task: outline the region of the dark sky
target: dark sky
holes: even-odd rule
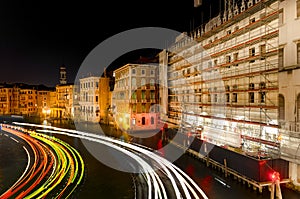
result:
[[[194,8],[192,0],[127,0],[91,1],[87,0],[81,1],[68,1],[60,0],[44,1],[18,0],[12,1],[6,0],[0,2],[0,67],[1,71],[0,82],[5,82],[9,83],[18,82],[33,84],[43,84],[49,86],[54,86],[58,84],[59,66],[63,64],[67,67],[68,82],[73,82],[79,68],[84,59],[93,48],[106,39],[118,33],[135,28],[144,27],[160,27],[172,29],[180,32],[189,31],[198,26],[202,20],[205,20],[210,14],[208,5],[212,3],[212,15],[219,10],[219,0],[203,0],[203,7]],[[142,54],[134,53],[115,63],[123,63],[139,57]],[[201,18],[203,10],[204,19]]]

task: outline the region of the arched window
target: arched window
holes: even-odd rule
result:
[[[154,79],[150,79],[150,84],[152,87],[155,83],[155,80]]]
[[[132,86],[134,87],[138,86],[136,84],[136,78],[132,78]]]
[[[142,78],[141,81],[141,86],[142,86],[146,85],[146,81],[145,78]]]
[[[279,94],[279,120],[281,121],[285,120],[285,100],[283,95],[281,94]]]

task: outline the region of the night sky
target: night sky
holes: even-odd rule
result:
[[[1,72],[0,83],[6,82],[9,83],[19,82],[31,84],[43,84],[47,86],[54,86],[59,83],[59,66],[63,64],[67,67],[67,74],[68,82],[72,83],[81,64],[90,51],[103,41],[108,38],[118,33],[135,28],[144,27],[158,27],[167,28],[181,32],[185,31],[189,31],[200,25],[201,21],[207,21],[209,17],[214,15],[219,12],[219,0],[202,0],[203,5],[195,9],[193,0],[129,0],[91,1],[87,0],[83,1],[68,1],[60,0],[44,1],[16,0],[14,1],[1,1],[0,6],[0,66]],[[136,59],[140,56],[144,56],[142,52],[135,52],[122,57],[122,59],[115,61],[113,68]],[[212,4],[211,11],[208,4]],[[145,56],[149,56],[146,52]]]

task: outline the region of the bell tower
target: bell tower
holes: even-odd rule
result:
[[[63,65],[59,67],[61,68],[59,69],[60,71],[60,84],[67,84],[66,69],[67,68]]]

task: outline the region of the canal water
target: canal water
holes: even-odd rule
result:
[[[22,174],[26,167],[27,163],[27,156],[26,152],[23,148],[23,145],[19,144],[17,144],[14,140],[7,136],[6,137],[4,131],[0,131],[0,195],[3,193],[10,187],[15,183]]]
[[[65,136],[56,136],[59,138],[67,142],[74,147],[79,150],[84,159],[86,166],[86,173],[84,181],[80,188],[73,196],[73,198],[79,198],[88,199],[86,198],[120,199],[135,198],[134,186],[131,175],[130,173],[122,172],[106,166],[93,157],[78,138],[72,138]],[[189,175],[202,188],[209,198],[214,199],[240,198],[247,199],[252,199],[256,198],[261,199],[270,199],[270,192],[265,188],[261,194],[246,185],[231,178],[225,178],[223,173],[213,169],[206,167],[205,163],[186,154],[184,154],[174,162],[174,163]],[[0,186],[3,190],[11,185],[14,180],[16,180],[24,168],[27,160],[26,155],[23,149],[15,143],[4,136],[0,136],[0,141]],[[160,143],[161,135],[157,135],[149,138],[134,138],[133,136],[125,137],[124,136],[121,131],[116,131],[108,126],[102,126],[103,131],[108,135],[130,140],[142,144],[156,148],[158,143]],[[300,194],[282,186],[283,199],[300,199]],[[62,123],[54,123],[53,125],[65,128],[70,128],[74,129],[74,126]],[[91,124],[85,127],[92,132],[96,129]],[[179,149],[174,146],[174,150],[181,150]],[[6,153],[3,151],[9,151]]]

